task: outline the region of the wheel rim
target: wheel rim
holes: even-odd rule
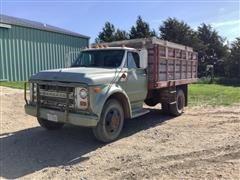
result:
[[[179,111],[182,111],[183,109],[183,101],[184,103],[183,98],[182,96],[178,96],[177,101],[177,107]]]
[[[113,108],[109,110],[106,115],[106,121],[105,125],[107,133],[112,135],[118,132],[120,126],[121,118],[120,112],[117,110],[119,109]]]

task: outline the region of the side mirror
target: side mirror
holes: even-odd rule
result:
[[[140,68],[146,69],[148,65],[148,53],[146,49],[141,49],[139,53],[140,59]]]

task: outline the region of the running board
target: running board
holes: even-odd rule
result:
[[[141,109],[141,110],[133,112],[132,114],[132,118],[135,118],[146,114],[150,112],[150,110],[146,109]]]

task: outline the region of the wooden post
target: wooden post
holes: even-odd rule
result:
[[[186,65],[185,74],[186,74],[185,78],[188,79],[188,52],[186,52]]]
[[[176,59],[174,59],[174,81],[176,78]]]
[[[180,61],[180,79],[182,79],[182,58]]]
[[[166,58],[167,56],[166,61],[166,80],[168,80],[168,61],[169,57],[168,52],[168,47],[166,46],[165,45],[166,49]]]
[[[166,80],[168,80],[168,59],[166,59]]]
[[[193,61],[191,59],[191,78],[193,78]]]
[[[159,78],[159,76],[158,71],[159,73],[158,66],[159,68],[158,63],[158,46],[156,43],[154,46],[154,55],[153,70],[154,68],[153,76],[154,80],[153,78],[154,86],[156,86],[156,83]]]
[[[160,78],[159,75],[160,77],[160,69],[159,71],[160,63],[160,51],[159,53],[160,49],[158,44],[157,47],[157,63],[156,61],[157,65],[157,77],[156,82],[158,82]]]

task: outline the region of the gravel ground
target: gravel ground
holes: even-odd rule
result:
[[[31,179],[46,179],[50,178],[59,179],[130,179],[220,179],[240,179],[240,105],[236,105],[229,107],[194,107],[186,109],[186,112],[180,117],[174,118],[162,115],[156,108],[151,110],[149,114],[126,122],[121,137],[118,141],[105,145],[100,143],[95,140],[90,129],[67,125],[62,130],[49,132],[41,128],[37,123],[35,118],[25,114],[23,108],[24,103],[23,98],[23,91],[4,87],[0,87],[1,114],[0,151],[0,177],[8,179],[16,178]]]

